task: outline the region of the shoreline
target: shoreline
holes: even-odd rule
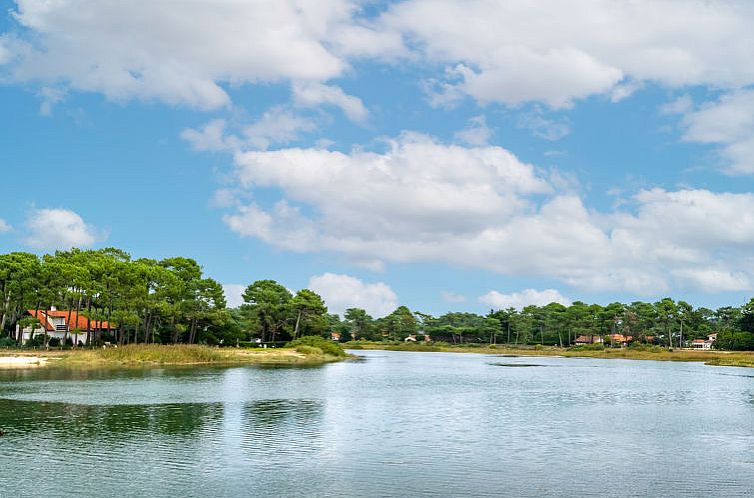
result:
[[[292,348],[259,349],[213,348],[208,346],[190,345],[131,345],[118,348],[98,349],[83,349],[38,351],[10,350],[0,353],[0,370],[56,367],[65,368],[140,367],[175,366],[238,366],[249,365],[272,366],[316,366],[348,359],[351,356],[339,357],[323,353],[319,350],[312,352],[302,352]]]
[[[691,362],[699,362],[712,366],[729,366],[754,368],[754,352],[748,351],[686,350],[646,350],[626,348],[606,348],[602,350],[581,350],[548,346],[537,350],[533,347],[488,346],[429,345],[419,344],[388,344],[364,342],[342,343],[343,349],[356,350],[379,350],[417,352],[436,352],[508,355],[527,357],[549,356],[614,359]]]

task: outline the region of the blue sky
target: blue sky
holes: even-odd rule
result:
[[[359,305],[379,317],[399,304],[430,313],[582,300],[598,302],[652,300],[667,295],[710,307],[746,302],[754,286],[754,159],[754,56],[751,52],[754,9],[748,2],[562,1],[492,3],[474,0],[347,1],[153,2],[141,5],[113,1],[63,0],[54,3],[0,1],[0,199],[0,250],[44,252],[72,247],[120,246],[138,257],[190,256],[200,261],[208,275],[225,284],[232,302],[241,287],[259,278],[274,278],[292,289],[310,287],[324,296],[333,311]]]

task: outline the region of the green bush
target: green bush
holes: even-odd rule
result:
[[[13,347],[17,347],[17,342],[9,337],[3,337],[1,338],[0,339],[0,347],[6,348]]]
[[[306,345],[300,345],[295,348],[297,352],[308,355],[322,355],[323,351],[320,348]]]
[[[296,348],[300,346],[308,346],[320,349],[325,354],[338,357],[343,357],[347,355],[340,345],[332,341],[323,338],[319,336],[304,336],[300,338],[290,342],[285,346]]]
[[[646,352],[659,353],[664,351],[663,347],[656,345],[639,343],[635,342],[629,345],[629,349],[633,351],[641,351]]]
[[[714,349],[737,350],[754,350],[754,334],[742,331],[723,331],[718,333],[717,339],[714,344]]]
[[[571,350],[576,351],[602,351],[605,349],[603,344],[586,344],[584,345],[573,346],[569,349]]]

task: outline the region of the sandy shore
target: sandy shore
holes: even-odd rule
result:
[[[33,356],[0,356],[0,369],[7,368],[33,368],[43,366],[48,362],[48,358]]]

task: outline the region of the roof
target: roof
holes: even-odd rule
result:
[[[692,339],[692,344],[706,344],[704,343],[708,342],[703,339],[694,339],[693,341]]]
[[[87,324],[91,322],[91,330],[111,329],[115,329],[115,326],[111,326],[107,321],[101,321],[91,320],[75,311],[70,311],[70,323],[69,330],[73,330],[78,329],[85,332],[88,330]],[[69,310],[26,310],[30,315],[39,319],[42,324],[45,324],[48,331],[56,331],[55,327],[49,320],[50,317],[63,317],[67,322],[69,315]]]
[[[574,342],[594,343],[598,343],[603,342],[602,337],[598,335],[589,336],[581,335],[576,338]]]

